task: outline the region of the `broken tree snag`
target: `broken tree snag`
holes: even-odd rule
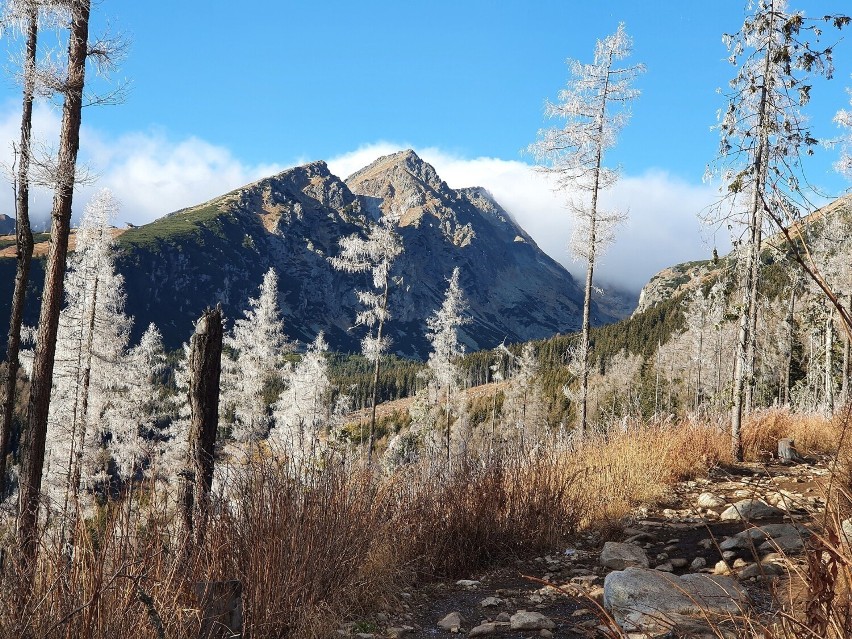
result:
[[[217,430],[223,332],[221,306],[214,309],[206,309],[198,321],[191,342],[188,365],[189,373],[189,403],[191,412],[189,430],[189,465],[184,476],[185,489],[190,490],[194,479],[194,496],[184,495],[183,501],[185,527],[188,523],[187,533],[194,530],[196,544],[202,545],[208,512],[213,475],[216,436]]]
[[[791,438],[785,438],[778,441],[778,458],[781,463],[796,463],[805,461],[795,448],[795,441]]]
[[[201,629],[199,635],[200,639],[231,639],[243,637],[242,583],[238,580],[229,581],[216,581],[200,582],[195,585],[195,593],[198,599],[201,616]]]

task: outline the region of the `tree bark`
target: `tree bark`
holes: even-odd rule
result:
[[[23,75],[23,98],[20,146],[17,153],[16,222],[17,265],[7,344],[7,362],[0,432],[0,500],[6,495],[6,470],[15,401],[17,376],[19,368],[20,337],[33,249],[33,238],[29,217],[29,172],[31,149],[32,116],[35,84],[34,71],[36,58],[38,27],[38,8],[30,4],[27,19],[27,36]]]
[[[31,389],[24,440],[25,456],[22,464],[18,537],[22,560],[31,566],[36,558],[37,540],[37,521],[45,448],[45,444],[59,315],[63,292],[63,279],[65,275],[76,164],[78,149],[89,30],[90,0],[76,0],[72,5],[68,52],[68,63],[58,156],[56,182],[53,201],[50,245],[47,258],[45,278],[31,381]]]
[[[189,466],[184,474],[185,482],[190,485],[194,482],[194,495],[184,495],[184,508],[191,507],[194,513],[184,513],[184,521],[191,522],[187,531],[194,531],[196,545],[202,545],[209,509],[214,467],[215,446],[218,423],[218,410],[221,369],[221,358],[223,334],[221,307],[215,309],[207,309],[198,321],[192,338],[189,359],[189,403],[191,412],[189,430]]]

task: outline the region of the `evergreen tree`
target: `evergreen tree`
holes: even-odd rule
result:
[[[278,276],[271,267],[265,274],[257,298],[250,298],[243,318],[236,320],[232,333],[224,341],[230,352],[223,355],[222,382],[223,387],[222,410],[233,412],[234,421],[233,436],[238,441],[255,441],[267,435],[270,427],[269,402],[267,398],[270,386],[279,374],[282,356],[293,348],[285,338],[278,302]]]
[[[328,347],[321,332],[309,347],[300,361],[285,374],[285,387],[273,408],[274,427],[270,437],[297,461],[313,458],[319,448],[321,432],[328,426],[331,415],[329,396],[330,385],[326,355]]]
[[[543,170],[556,176],[558,188],[570,194],[569,207],[575,217],[576,225],[571,244],[572,252],[587,263],[583,313],[582,334],[577,356],[580,367],[580,384],[578,424],[581,432],[586,429],[590,348],[589,333],[594,270],[597,258],[614,237],[614,227],[627,216],[619,212],[604,211],[599,202],[600,194],[615,183],[618,172],[604,166],[604,154],[615,145],[618,133],[626,125],[630,114],[628,106],[640,93],[632,85],[637,76],[645,70],[641,64],[621,68],[616,64],[630,55],[632,43],[621,23],[615,33],[597,42],[592,65],[570,60],[571,76],[567,87],[560,92],[558,104],[547,103],[546,114],[566,120],[564,127],[546,129],[539,132],[539,140],[530,147],[537,160],[544,163]],[[586,191],[590,198],[574,199],[573,193]]]
[[[362,342],[363,355],[373,364],[372,402],[368,446],[368,459],[372,461],[375,437],[376,409],[381,362],[390,345],[390,340],[384,333],[384,325],[391,317],[388,307],[389,288],[391,281],[390,274],[394,261],[403,251],[402,241],[396,229],[399,221],[398,215],[382,215],[379,221],[370,227],[366,239],[356,234],[340,239],[341,254],[329,259],[335,269],[351,273],[371,272],[374,291],[357,291],[357,296],[364,309],[356,316],[356,325],[365,325],[370,330]]]
[[[757,323],[757,294],[760,275],[760,259],[765,210],[780,221],[797,218],[796,208],[802,201],[802,185],[807,183],[801,176],[800,155],[818,142],[810,133],[800,110],[811,99],[807,71],[831,74],[831,50],[816,51],[806,39],[806,35],[818,33],[818,29],[807,22],[802,14],[789,12],[786,0],[758,0],[738,33],[724,36],[730,52],[730,62],[738,67],[719,126],[721,140],[716,170],[722,176],[727,197],[717,211],[718,217],[743,217],[746,233],[740,252],[740,323],[735,365],[731,427],[732,453],[735,459],[742,460],[741,426],[743,417],[750,406],[754,384],[755,338]]]
[[[109,222],[117,213],[118,205],[109,191],[103,190],[96,195],[87,207],[77,233],[77,247],[70,257],[65,280],[66,305],[60,313],[56,347],[56,355],[46,442],[46,471],[45,480],[48,496],[55,500],[64,493],[62,512],[66,515],[70,501],[76,501],[82,488],[94,489],[96,483],[106,481],[110,456],[104,444],[114,428],[120,428],[122,408],[121,398],[127,385],[125,357],[132,320],[124,314],[125,297],[122,276],[115,271],[113,245]]]
[[[427,321],[428,331],[427,335],[432,345],[432,349],[427,362],[427,367],[436,387],[438,395],[443,394],[444,400],[446,447],[447,462],[450,462],[451,417],[453,396],[459,385],[459,372],[458,359],[464,352],[464,346],[460,343],[458,332],[459,328],[470,321],[466,314],[467,310],[467,303],[459,283],[459,270],[456,266],[448,282],[448,287],[443,304]]]

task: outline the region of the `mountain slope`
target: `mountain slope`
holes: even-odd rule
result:
[[[229,321],[239,316],[269,267],[275,267],[280,277],[281,304],[288,335],[306,342],[323,330],[334,349],[356,351],[365,331],[352,327],[357,307],[355,288],[368,288],[367,277],[333,271],[327,258],[337,253],[340,238],[363,230],[383,212],[399,211],[405,252],[395,266],[393,275],[403,278],[391,300],[392,319],[388,326],[395,352],[407,356],[426,357],[425,320],[440,304],[453,267],[461,268],[462,285],[470,303],[472,320],[462,335],[470,350],[493,346],[504,340],[512,342],[576,330],[580,323],[582,292],[566,270],[546,255],[483,188],[449,189],[431,166],[409,151],[381,158],[343,182],[321,161],[289,169],[206,202],[171,214],[145,226],[129,229],[118,238],[118,267],[127,280],[127,311],[135,317],[134,331],[138,334],[152,321],[159,326],[169,347],[176,347],[190,336],[193,321],[206,306],[221,303]],[[596,325],[616,319],[595,308],[592,314]],[[14,270],[13,260],[0,260],[0,270]]]

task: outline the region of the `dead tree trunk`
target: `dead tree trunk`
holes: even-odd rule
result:
[[[24,456],[21,473],[20,512],[18,527],[18,541],[23,562],[32,565],[36,556],[37,540],[37,521],[45,448],[45,444],[59,316],[63,292],[63,280],[65,272],[77,156],[78,152],[85,70],[88,47],[90,0],[78,0],[71,5],[71,24],[69,37],[67,77],[65,82],[63,111],[52,209],[51,238],[45,270],[45,278],[31,381],[31,389],[24,440]]]
[[[194,535],[196,544],[202,545],[208,515],[213,475],[216,435],[217,431],[223,333],[221,308],[206,309],[196,324],[189,355],[189,403],[191,412],[189,430],[189,458],[183,475],[184,485],[182,500],[183,518],[186,533]]]
[[[20,336],[33,248],[33,238],[29,217],[29,175],[33,104],[35,88],[35,68],[38,28],[38,10],[36,5],[30,5],[28,10],[26,50],[23,73],[23,99],[20,146],[17,152],[17,170],[15,194],[16,200],[16,224],[17,264],[7,344],[7,362],[4,399],[0,429],[0,500],[6,494],[6,463],[9,447],[15,399],[16,384],[19,367]]]

